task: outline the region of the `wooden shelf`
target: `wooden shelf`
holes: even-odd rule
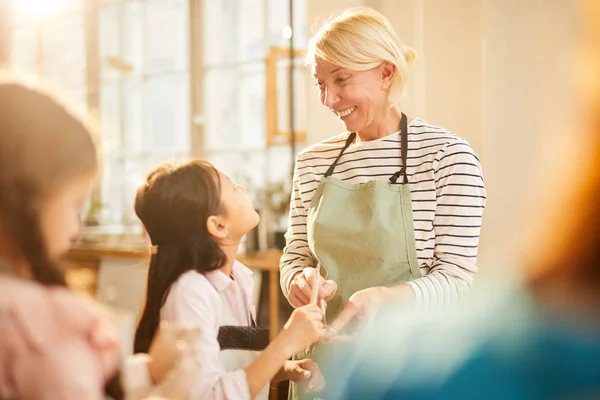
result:
[[[118,258],[138,260],[150,259],[150,251],[148,247],[143,246],[127,245],[120,246],[100,244],[82,244],[74,245],[67,253],[66,258],[71,261],[85,261],[89,262],[98,261],[104,258]],[[268,251],[246,254],[239,254],[236,259],[248,267],[248,268],[266,271],[279,271],[279,263],[282,253],[280,250],[268,250]]]

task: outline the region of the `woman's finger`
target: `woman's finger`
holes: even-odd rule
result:
[[[302,275],[298,275],[292,284],[292,289],[294,286],[298,289],[296,291],[298,296],[305,301],[305,305],[306,304],[310,303],[310,300],[312,292],[312,288],[306,279]]]

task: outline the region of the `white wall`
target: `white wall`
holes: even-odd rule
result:
[[[576,3],[570,0],[555,0],[551,2],[543,0],[484,0],[482,9],[483,43],[483,160],[488,199],[488,207],[485,214],[481,248],[481,265],[489,269],[506,268],[504,260],[515,255],[522,244],[522,225],[530,223],[529,217],[549,193],[541,190],[552,178],[558,165],[577,134],[573,75],[576,59],[575,54],[578,30]],[[570,190],[566,187],[556,187],[555,191]]]
[[[578,30],[576,3],[569,0],[500,0],[334,0],[327,2],[320,0],[308,0],[308,22],[330,15],[333,10],[359,5],[372,6],[388,17],[401,38],[419,54],[402,107],[407,113],[420,116],[430,122],[450,129],[469,141],[482,160],[488,196],[488,203],[484,218],[479,264],[483,272],[503,270],[509,265],[516,265],[521,232],[525,219],[535,208],[536,200],[546,195],[534,190],[548,182],[563,151],[573,143],[577,134],[574,92],[572,79]],[[342,127],[335,117],[320,105],[316,94],[309,99],[309,117],[308,136],[311,144],[341,131]]]

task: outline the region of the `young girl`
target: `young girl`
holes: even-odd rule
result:
[[[108,315],[100,306],[66,289],[63,271],[57,267],[57,261],[80,231],[80,212],[98,168],[97,152],[87,127],[50,96],[20,84],[0,81],[0,217],[0,399],[104,399],[105,385],[116,374],[120,355],[119,336],[108,322]],[[172,398],[183,398],[187,396],[186,376],[192,368],[182,360],[187,358],[175,348],[175,337],[181,333],[174,330],[161,331],[161,339],[152,347],[161,350],[159,357],[131,359],[125,372],[128,393],[138,392],[131,397],[139,398],[151,391],[150,376],[157,382],[169,375],[170,381],[163,384],[163,395],[175,394]],[[119,380],[112,380],[111,393],[117,398],[122,397]]]
[[[259,217],[244,187],[232,183],[229,178],[204,160],[195,160],[184,163],[161,165],[150,173],[145,184],[137,192],[135,211],[143,223],[155,250],[149,270],[146,302],[136,334],[135,349],[142,352],[146,351],[160,320],[181,324],[195,324],[202,327],[201,360],[200,372],[191,392],[191,399],[267,399],[269,381],[288,379],[295,381],[307,381],[309,390],[318,391],[325,385],[317,367],[311,360],[288,361],[291,356],[319,339],[324,328],[321,311],[317,306],[311,305],[296,309],[278,337],[261,352],[248,350],[262,350],[248,339],[246,344],[234,343],[226,337],[231,335],[232,327],[242,328],[242,333],[237,335],[238,342],[244,342],[245,336],[254,334],[260,336],[254,323],[253,286],[252,272],[235,259],[240,241],[244,235],[258,225]]]

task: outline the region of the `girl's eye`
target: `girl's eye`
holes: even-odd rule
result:
[[[336,83],[341,84],[343,84],[347,82],[348,81],[348,77],[339,77],[336,79]]]

